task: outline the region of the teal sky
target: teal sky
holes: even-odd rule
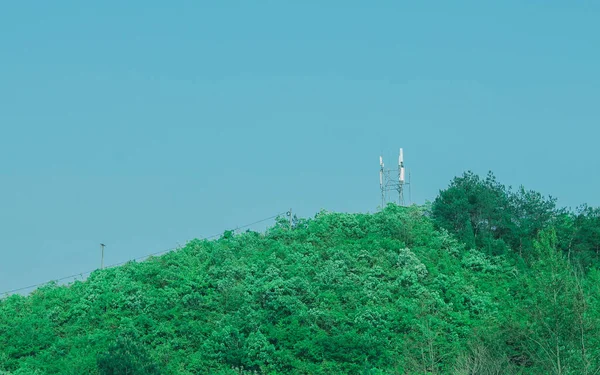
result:
[[[95,268],[99,265],[99,242],[107,243],[106,264],[116,263],[292,209],[301,216],[312,216],[321,208],[334,211],[376,211],[378,203],[378,158],[382,150],[390,166],[401,146],[412,175],[414,202],[430,201],[455,176],[469,169],[482,174],[491,169],[505,185],[522,185],[558,197],[561,205],[600,204],[600,184],[598,147],[600,110],[600,3],[589,1],[269,1],[171,2],[147,1],[57,2],[12,1],[0,6],[0,292]]]

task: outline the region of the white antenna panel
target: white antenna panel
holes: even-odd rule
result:
[[[400,170],[400,174],[399,179],[401,183],[404,183],[405,179],[405,169],[403,166]]]
[[[400,148],[399,157],[399,165],[402,165],[403,161],[403,150],[404,149]]]

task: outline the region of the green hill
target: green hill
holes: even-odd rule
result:
[[[94,272],[87,280],[67,286],[47,285],[26,297],[15,295],[0,302],[0,374],[450,374],[592,374],[600,371],[600,274],[597,270],[600,241],[600,221],[597,209],[583,207],[574,212],[556,208],[553,200],[523,189],[514,192],[498,183],[491,174],[484,179],[468,173],[453,180],[431,205],[406,207],[391,205],[374,214],[318,213],[314,218],[295,220],[292,227],[282,218],[265,233],[248,232],[236,235],[228,231],[217,241],[192,241],[180,250],[139,263]]]

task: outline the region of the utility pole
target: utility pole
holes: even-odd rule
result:
[[[288,214],[289,218],[289,226],[290,230],[292,229],[293,221],[292,208],[290,208],[290,209],[287,214]]]
[[[409,205],[412,205],[412,196],[411,191],[412,187],[411,182],[411,174],[409,170],[408,175],[408,182],[409,198]]]
[[[382,211],[385,207],[386,193],[386,188],[387,188],[385,183],[385,171],[384,167],[383,156],[380,156],[380,179],[381,201],[381,207]]]
[[[101,248],[101,268],[99,269],[103,269],[104,267],[104,252],[105,244],[100,243],[102,244],[100,244]]]

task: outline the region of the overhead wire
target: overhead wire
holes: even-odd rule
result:
[[[93,270],[79,273],[67,276],[28,286],[15,289],[0,293],[0,300],[18,292],[36,288],[47,285],[53,282],[57,283],[61,281],[72,279],[86,275],[86,276],[99,269],[95,269]],[[133,262],[170,252],[181,248],[179,247],[174,247],[127,260],[122,262],[111,264],[103,268],[113,268],[133,261]],[[238,230],[247,228],[279,217],[288,213],[290,211],[286,211],[245,225],[236,227],[234,230]],[[201,240],[209,240],[221,236],[223,232],[220,233],[199,238]]]

